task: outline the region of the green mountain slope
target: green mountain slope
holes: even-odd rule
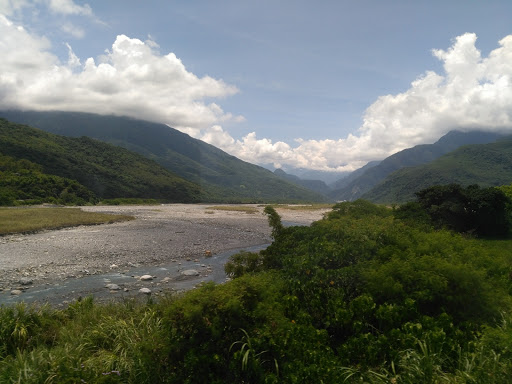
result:
[[[486,132],[467,132],[451,131],[433,144],[418,145],[414,147],[406,149],[390,156],[379,163],[379,164],[369,168],[358,177],[352,180],[347,184],[343,184],[343,180],[340,181],[343,187],[335,190],[328,195],[336,200],[354,200],[362,196],[392,173],[402,168],[426,164],[464,145],[489,143],[495,141],[504,135]]]
[[[44,173],[75,180],[92,191],[100,198],[107,198],[128,197],[161,199],[168,202],[191,202],[198,201],[201,196],[200,187],[173,174],[156,163],[139,155],[124,149],[86,137],[72,138],[56,135],[26,126],[9,122],[4,119],[0,119],[0,153],[16,159],[25,159],[40,165]]]
[[[21,204],[32,204],[51,203],[81,205],[96,202],[96,198],[93,192],[81,185],[77,181],[53,175],[49,175],[42,172],[42,167],[25,159],[17,160],[11,157],[0,154],[0,206],[9,206]]]
[[[190,181],[197,183],[206,194],[202,200],[232,202],[301,201],[324,201],[325,197],[277,177],[270,171],[258,166],[248,163],[228,154],[213,146],[189,136],[165,125],[122,117],[69,112],[36,112],[4,111],[0,115],[10,120],[31,125],[49,132],[72,137],[87,136],[126,148],[154,160],[167,169]]]
[[[404,168],[389,175],[384,181],[362,196],[363,198],[374,202],[385,203],[397,203],[414,200],[414,193],[422,189],[435,185],[440,185],[453,183],[465,185],[477,184],[484,187],[504,185],[512,183],[512,137],[507,137],[494,143],[464,146],[439,158],[431,163],[420,166]]]

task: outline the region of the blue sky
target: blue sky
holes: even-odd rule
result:
[[[510,62],[512,1],[365,0],[339,1],[163,1],[110,0],[106,1],[51,0],[0,0],[0,48],[2,56],[15,56],[0,64],[0,108],[55,109],[120,114],[162,122],[213,144],[242,159],[256,163],[326,170],[351,170],[410,146],[434,141],[453,128],[512,131],[512,70]]]

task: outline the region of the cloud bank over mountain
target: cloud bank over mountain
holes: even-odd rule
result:
[[[403,93],[381,96],[365,111],[362,125],[357,132],[341,139],[311,140],[297,140],[297,146],[293,147],[285,143],[273,143],[265,139],[257,139],[255,134],[250,134],[240,141],[222,143],[224,147],[242,154],[250,161],[273,162],[280,164],[290,163],[300,167],[323,169],[349,170],[363,165],[369,161],[384,158],[398,151],[421,143],[431,143],[451,130],[456,129],[468,131],[479,130],[512,133],[512,35],[507,36],[499,42],[499,47],[491,52],[487,57],[483,57],[476,46],[477,35],[470,33],[466,33],[456,38],[448,50],[432,50],[433,55],[443,63],[444,75],[429,70],[412,82],[410,88]],[[258,151],[250,151],[253,146]]]
[[[365,110],[362,127],[343,138],[319,138],[315,140],[291,139],[288,143],[258,136],[257,130],[237,139],[225,128],[245,119],[235,112],[227,112],[220,106],[225,97],[242,97],[237,86],[209,76],[200,77],[189,71],[175,53],[161,53],[159,45],[151,38],[145,41],[119,34],[108,49],[96,57],[80,58],[74,52],[71,44],[64,42],[68,50],[68,60],[61,60],[54,52],[54,43],[47,37],[37,35],[18,23],[12,21],[10,15],[29,3],[0,0],[0,108],[75,111],[122,115],[164,123],[216,146],[246,161],[262,164],[274,163],[276,167],[288,165],[304,168],[345,171],[361,167],[369,161],[384,158],[400,150],[422,143],[431,143],[452,129],[504,131],[512,132],[512,35],[504,37],[497,48],[484,57],[477,47],[477,35],[469,33],[458,36],[447,50],[435,49],[431,52],[443,65],[443,73],[427,71],[414,80],[404,92],[380,97]],[[77,5],[71,0],[42,0],[50,11],[62,15],[95,17],[90,5]],[[77,38],[85,36],[85,32],[78,29],[69,31]],[[321,132],[321,127],[310,127],[314,131]]]
[[[234,118],[230,114],[224,113],[219,105],[204,101],[210,98],[220,98],[237,93],[237,88],[207,76],[200,78],[187,71],[181,61],[172,53],[161,55],[155,50],[159,47],[152,41],[143,41],[118,35],[110,50],[97,60],[89,57],[82,63],[68,43],[69,57],[67,63],[62,63],[51,52],[51,44],[47,39],[34,36],[22,27],[15,25],[4,16],[0,16],[1,53],[3,58],[0,64],[0,104],[2,108],[19,108],[24,109],[78,111],[125,115],[166,123],[196,136],[203,127]]]

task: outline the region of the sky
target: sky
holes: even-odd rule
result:
[[[163,123],[214,145],[243,160],[278,168],[301,168],[328,171],[352,171],[371,161],[380,160],[398,151],[419,144],[432,143],[452,129],[512,132],[512,0],[283,0],[277,1],[257,0],[146,0],[0,0],[0,109],[59,110],[121,115]]]

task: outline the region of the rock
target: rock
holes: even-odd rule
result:
[[[149,275],[144,275],[140,277],[140,280],[143,281],[148,281],[153,280],[153,276]]]
[[[206,250],[205,253],[205,257],[212,257],[212,252],[210,250]]]
[[[139,289],[139,292],[143,294],[149,295],[151,294],[151,290],[148,288],[143,288]]]
[[[33,284],[33,280],[29,278],[25,277],[21,278],[20,277],[19,284],[24,285],[29,285]]]
[[[189,270],[184,270],[182,273],[182,275],[187,276],[198,276],[199,274],[199,272],[197,270],[193,269],[187,269]]]
[[[110,269],[114,269],[118,268],[118,265],[114,264],[112,264],[111,266],[110,264]]]
[[[22,291],[17,289],[11,291],[11,295],[15,295],[15,296],[23,294],[22,293]]]
[[[119,285],[112,283],[108,284],[107,283],[106,288],[107,288],[113,291],[116,291],[121,289]]]

